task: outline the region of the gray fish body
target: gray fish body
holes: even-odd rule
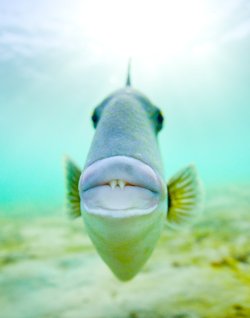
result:
[[[157,135],[163,125],[163,117],[160,110],[152,104],[150,100],[136,90],[130,87],[130,73],[128,72],[126,87],[113,93],[95,108],[92,118],[96,131],[82,172],[67,158],[66,163],[66,173],[68,202],[70,216],[77,217],[82,215],[88,234],[100,256],[118,278],[125,281],[134,277],[140,270],[152,253],[161,233],[166,220],[178,224],[187,219],[196,211],[200,201],[199,181],[194,166],[189,166],[179,172],[166,185],[164,171],[157,139]]]
[[[83,189],[81,209],[88,233],[102,258],[110,267],[115,274],[122,280],[131,279],[140,269],[151,254],[160,235],[166,218],[167,206],[167,194],[163,172],[163,166],[157,140],[157,135],[160,124],[155,122],[160,111],[145,97],[129,86],[116,92],[101,103],[96,109],[94,114],[98,119],[96,131],[79,185],[80,193]],[[152,178],[148,187],[152,187],[152,194],[142,194],[143,199],[141,201],[146,209],[128,209],[125,202],[126,209],[121,211],[111,211],[110,213],[91,211],[92,196],[84,195],[86,179],[90,185],[95,177],[91,174],[84,179],[89,167],[107,162],[112,158],[119,161],[112,162],[112,173],[106,166],[96,169],[102,173],[102,180],[109,180],[110,175],[117,176],[117,179],[125,179],[129,182],[148,185],[149,179],[149,173]],[[149,210],[145,207],[150,200],[155,201],[155,206]],[[136,191],[131,190],[127,197],[127,203]],[[117,190],[116,195],[120,195],[123,191]],[[91,202],[87,208],[86,201]],[[107,196],[112,192],[107,190]],[[145,169],[150,171],[144,174]],[[140,196],[139,189],[136,195]],[[134,202],[131,202],[131,208],[133,207]],[[99,194],[95,192],[95,198]],[[93,168],[93,175],[96,173]]]

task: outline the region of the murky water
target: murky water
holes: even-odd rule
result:
[[[119,282],[99,258],[86,234],[81,220],[70,221],[60,212],[53,216],[22,218],[13,218],[2,217],[0,221],[1,230],[0,239],[1,244],[0,263],[0,298],[1,316],[5,318],[61,317],[74,318],[82,317],[97,318],[199,318],[223,318],[250,317],[250,203],[249,199],[250,189],[233,187],[221,188],[209,192],[204,212],[194,223],[176,230],[170,229],[166,227],[154,253],[139,275],[132,281],[125,283]]]
[[[249,144],[250,92],[249,88],[250,74],[249,54],[250,50],[250,1],[229,0],[214,1],[202,0],[151,1],[81,0],[64,1],[0,0],[0,318],[7,318],[188,318],[250,318],[250,149]],[[207,192],[205,212],[190,225],[176,230],[166,228],[153,255],[138,276],[128,284],[119,282],[100,259],[86,234],[81,220],[69,221],[63,211],[64,191],[63,155],[68,155],[82,168],[94,133],[90,119],[94,108],[102,99],[125,84],[128,57],[132,55],[132,85],[147,96],[162,110],[165,120],[159,139],[167,180],[181,168],[193,162],[196,166]]]

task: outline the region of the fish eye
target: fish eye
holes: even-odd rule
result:
[[[94,127],[96,127],[98,120],[99,120],[97,115],[95,111],[92,115],[92,117],[91,117]]]
[[[157,132],[158,132],[162,129],[163,125],[164,119],[163,115],[159,109],[158,108],[154,114],[154,120],[156,131]]]
[[[161,125],[162,124],[164,119],[162,114],[160,110],[157,115],[157,122]]]

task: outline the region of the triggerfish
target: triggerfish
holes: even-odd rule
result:
[[[158,145],[157,136],[163,125],[164,118],[160,110],[144,95],[131,87],[130,72],[129,68],[125,87],[113,93],[103,100],[94,110],[92,117],[93,124],[96,131],[87,158],[85,165],[82,172],[70,159],[66,159],[66,176],[68,211],[73,218],[82,215],[87,232],[97,251],[103,260],[120,280],[126,281],[132,279],[140,270],[152,253],[164,227],[166,221],[174,224],[178,224],[187,219],[199,209],[200,197],[200,183],[194,166],[190,165],[180,171],[167,183],[165,182],[163,165]]]

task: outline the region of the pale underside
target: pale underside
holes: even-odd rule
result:
[[[135,276],[150,256],[161,234],[166,218],[172,223],[178,224],[188,219],[197,208],[200,201],[199,192],[199,183],[194,166],[189,166],[182,170],[171,179],[167,187],[159,175],[148,165],[134,158],[122,156],[114,156],[97,161],[85,169],[83,173],[70,161],[66,161],[69,211],[71,216],[75,217],[82,215],[89,235],[98,252],[104,261],[120,280],[129,280]]]

